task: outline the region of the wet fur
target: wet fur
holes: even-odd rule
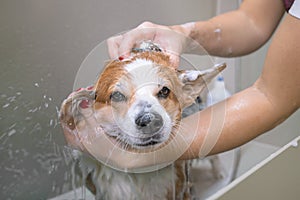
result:
[[[80,154],[78,158],[81,170],[87,179],[86,185],[96,194],[96,199],[189,199],[189,187],[187,173],[189,167],[187,161],[175,161],[174,164],[165,168],[152,172],[140,174],[122,172],[112,169],[89,157]],[[113,91],[115,86],[121,77],[129,80],[131,77],[126,77],[127,73],[123,68],[128,64],[138,59],[145,59],[160,65],[158,74],[170,82],[169,86],[176,86],[171,89],[170,99],[159,101],[170,115],[172,115],[173,123],[172,132],[178,128],[178,123],[181,119],[182,108],[187,106],[194,102],[195,97],[186,97],[182,96],[183,83],[178,78],[178,71],[169,67],[170,60],[168,56],[164,54],[155,52],[144,52],[134,56],[130,61],[121,61],[115,60],[108,63],[104,71],[100,75],[96,84],[93,89],[95,90],[95,99],[94,106],[95,110],[101,111],[111,106],[110,99],[110,95]],[[64,132],[67,139],[72,145],[84,151],[84,147],[81,146],[74,135],[74,130],[76,134],[76,123],[72,117],[74,112],[72,110],[72,97],[69,101],[65,101],[62,106],[60,119],[64,128]],[[132,94],[135,90],[130,84],[126,86],[127,92]],[[129,147],[125,148],[136,152],[145,150],[139,150]],[[120,111],[120,115],[124,115],[128,110],[124,109]],[[129,104],[133,103],[135,99],[130,99]],[[168,139],[171,140],[172,136]]]

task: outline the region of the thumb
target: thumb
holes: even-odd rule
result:
[[[171,67],[175,68],[176,70],[179,66],[180,62],[180,57],[177,55],[173,53],[168,53],[169,57],[170,57]]]

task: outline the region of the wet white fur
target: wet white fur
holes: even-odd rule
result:
[[[94,160],[78,151],[74,150],[73,154],[79,159],[79,166],[83,174],[83,178],[84,177],[91,173],[93,182],[95,185],[97,190],[97,194],[96,199],[111,200],[111,199],[116,200],[130,199],[134,200],[147,199],[158,199],[162,200],[167,199],[168,189],[175,189],[177,177],[175,168],[171,165],[157,171],[146,173],[126,173],[118,171],[99,163],[99,161]]]

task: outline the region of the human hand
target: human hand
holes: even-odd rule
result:
[[[73,92],[67,97],[62,104],[60,112],[60,121],[66,141],[71,148],[87,154],[91,156],[103,164],[115,169],[128,172],[136,173],[153,171],[164,167],[170,164],[179,158],[186,150],[193,140],[193,137],[186,137],[179,133],[174,136],[173,140],[163,147],[156,150],[142,153],[133,151],[128,151],[118,145],[108,137],[100,123],[104,120],[103,116],[111,116],[108,118],[113,118],[113,113],[108,111],[111,109],[104,109],[95,113],[94,107],[95,107],[94,89],[92,85],[91,87],[81,88]],[[184,125],[178,126],[185,130],[194,131]]]
[[[167,26],[159,25],[149,22],[145,22],[137,27],[121,35],[109,38],[107,42],[109,54],[112,59],[115,59],[121,57],[125,58],[131,55],[131,49],[140,44],[141,42],[149,40],[158,45],[165,53],[169,55],[173,67],[178,67],[180,59],[179,58],[180,54],[184,52],[191,40],[187,36],[188,32],[185,26]]]

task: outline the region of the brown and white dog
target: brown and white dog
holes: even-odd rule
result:
[[[60,120],[68,143],[80,150],[86,151],[77,134],[81,131],[86,131],[87,126],[100,126],[112,142],[119,147],[131,151],[145,153],[161,148],[173,139],[178,130],[183,109],[192,104],[209,81],[225,68],[225,64],[220,65],[204,71],[178,71],[171,67],[169,56],[159,51],[142,51],[134,53],[130,59],[122,60],[114,60],[108,63],[94,86],[76,92],[71,95],[63,102],[60,113]],[[189,186],[187,182],[186,167],[185,161],[176,161],[171,165],[153,172],[143,173],[127,173],[115,170],[89,158],[81,156],[81,167],[88,179],[87,184],[96,195],[96,199],[189,199]],[[93,114],[98,116],[98,120],[94,122],[83,119],[85,115],[81,111],[89,107],[93,107]]]

